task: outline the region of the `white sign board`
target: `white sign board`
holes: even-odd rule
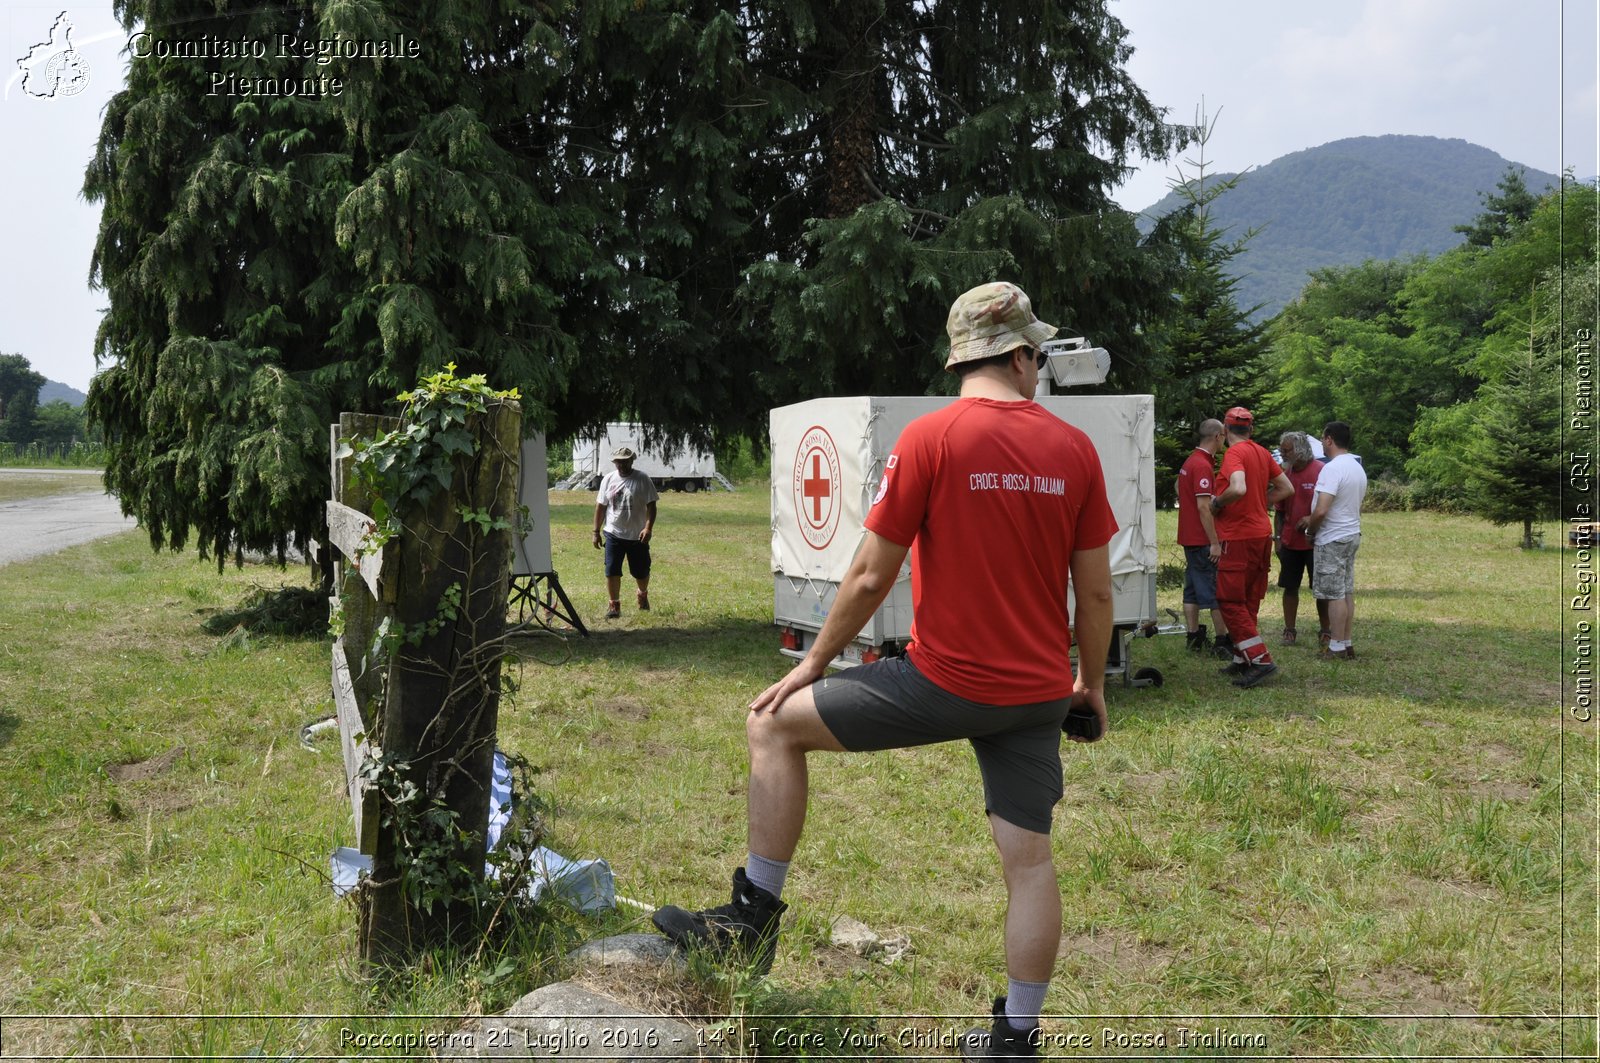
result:
[[[529,523],[514,542],[512,575],[517,577],[553,572],[550,526],[546,440],[542,432],[522,441],[518,495],[519,506],[527,507]]]

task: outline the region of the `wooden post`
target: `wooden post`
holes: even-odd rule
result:
[[[386,754],[409,765],[407,778],[425,795],[440,795],[462,835],[449,860],[482,881],[515,521],[521,417],[517,402],[495,401],[471,425],[478,442],[476,453],[456,458],[452,490],[436,493],[426,506],[398,515],[403,528],[394,559],[385,561],[380,585],[393,586],[392,618],[407,631],[421,633],[417,641],[402,640],[390,657],[387,697],[378,731]],[[399,886],[402,854],[393,831],[385,825],[378,830],[372,881],[362,932],[362,957],[373,964],[402,960],[419,947],[444,939],[454,926],[470,925],[476,914],[468,903],[435,907],[430,915],[410,905]],[[505,523],[505,528],[489,531],[462,516],[462,509]],[[454,619],[441,615],[457,600]]]

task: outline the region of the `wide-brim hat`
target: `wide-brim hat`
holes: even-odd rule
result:
[[[1004,354],[1018,347],[1027,346],[1037,348],[1057,334],[1057,328],[1040,320],[1034,315],[1029,298],[1017,285],[1007,282],[991,282],[971,289],[958,298],[952,306],[947,319],[947,331],[950,341],[949,355],[945,364],[947,371],[958,364]]]
[[[635,460],[637,455],[633,449],[627,446],[620,446],[614,450],[611,456],[611,461],[630,461]]]

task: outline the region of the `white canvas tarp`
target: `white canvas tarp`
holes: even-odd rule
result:
[[[851,397],[819,399],[773,410],[770,419],[772,455],[772,570],[776,574],[806,581],[841,581],[862,536],[862,522],[893,444],[908,422],[953,400],[936,397]],[[1040,396],[1039,403],[1089,436],[1100,455],[1110,503],[1120,530],[1111,545],[1113,575],[1156,572],[1157,562],[1155,520],[1153,399],[1149,396],[1055,396]]]

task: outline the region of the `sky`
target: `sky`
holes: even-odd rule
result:
[[[1290,153],[1346,137],[1403,134],[1465,139],[1532,168],[1589,177],[1600,171],[1597,143],[1597,10],[1600,0],[1530,0],[1516,7],[1499,0],[1234,0],[1111,0],[1111,11],[1129,30],[1131,76],[1174,123],[1192,123],[1201,104],[1217,124],[1206,153],[1211,172],[1248,170]],[[0,353],[24,354],[43,375],[84,391],[96,369],[93,342],[105,296],[88,288],[89,261],[98,224],[98,206],[84,201],[80,192],[105,105],[125,79],[127,36],[112,16],[110,0],[59,0],[49,6],[14,0],[0,10],[0,256]],[[80,92],[41,99],[25,92],[16,62],[46,40],[63,9],[72,23],[72,45],[86,66]],[[1119,204],[1139,210],[1159,200],[1177,173],[1173,162],[1147,162],[1115,193]]]

